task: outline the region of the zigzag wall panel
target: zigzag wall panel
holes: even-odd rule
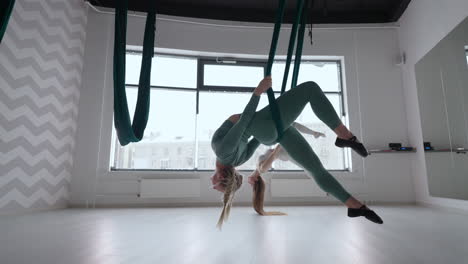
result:
[[[66,206],[69,200],[70,193],[69,188],[73,158],[82,72],[86,32],[87,10],[83,0],[16,0],[6,33],[0,46],[0,213],[29,209],[39,209]]]

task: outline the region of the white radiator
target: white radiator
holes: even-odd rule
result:
[[[140,198],[181,198],[200,197],[200,179],[140,179]]]
[[[320,189],[315,182],[311,179],[271,179],[271,193],[272,197],[324,197],[328,195]]]

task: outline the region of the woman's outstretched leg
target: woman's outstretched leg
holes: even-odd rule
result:
[[[367,152],[362,144],[360,144],[349,130],[344,125],[332,105],[319,86],[314,82],[305,82],[281,95],[277,100],[281,118],[284,128],[287,129],[299,116],[308,103],[317,117],[338,135],[336,146],[341,147],[351,147],[357,151],[361,156],[367,156]],[[251,126],[251,130],[253,135],[262,142],[274,143],[277,138],[276,128],[270,112],[269,105],[258,112],[255,116]]]
[[[332,195],[343,203],[348,207],[348,216],[353,217],[360,216],[364,216],[368,219],[376,223],[383,223],[380,217],[357,200],[343,188],[343,187],[323,166],[319,159],[303,136],[293,127],[289,127],[285,132],[280,142],[279,143],[287,152],[291,158],[299,164],[311,175],[322,190]]]
[[[287,129],[299,116],[307,104],[310,104],[317,117],[333,130],[340,126],[342,123],[335,110],[318,85],[313,82],[305,82],[290,90],[277,98],[277,102],[284,128]],[[254,136],[262,142],[267,142],[276,143],[277,137],[275,124],[272,118],[269,106],[266,107],[257,112],[251,124],[251,130]]]
[[[300,133],[293,127],[289,127],[285,132],[282,139],[279,143],[293,160],[297,162],[305,170],[311,175],[322,190],[332,195],[339,200],[344,203],[352,197],[343,187],[323,166],[321,162],[308,143]],[[354,208],[358,208],[363,204],[357,204]]]

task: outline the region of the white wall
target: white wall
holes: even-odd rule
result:
[[[219,203],[220,195],[209,188],[209,178],[212,173],[188,172],[183,173],[125,172],[109,172],[108,167],[112,118],[112,85],[113,15],[90,12],[89,19],[82,92],[81,92],[76,159],[72,187],[72,199],[74,205],[82,205],[93,200],[94,189],[98,195],[98,204],[189,203]],[[311,48],[307,41],[304,46],[304,56],[336,56],[344,58],[346,89],[350,127],[352,131],[366,142],[370,149],[384,147],[390,142],[396,141],[405,144],[409,142],[400,68],[396,64],[399,53],[399,47],[396,28],[339,29],[327,28],[319,28],[314,31],[315,45]],[[250,24],[229,22],[190,20],[200,22],[208,22],[214,25],[163,20],[158,20],[156,46],[161,49],[191,50],[196,52],[209,52],[266,56],[268,53],[272,31],[271,25]],[[371,200],[409,202],[414,201],[411,171],[411,160],[415,153],[403,154],[376,154],[364,160],[353,154],[353,171],[349,173],[334,173],[350,192],[360,197]],[[201,196],[194,199],[161,199],[145,200],[137,198],[138,186],[136,179],[141,176],[152,177],[201,178]],[[141,45],[145,18],[129,17],[127,45]],[[331,198],[274,198],[267,195],[266,202],[314,202],[337,201]],[[284,30],[278,49],[278,54],[285,55],[290,30]],[[250,188],[244,187],[237,196],[236,201],[250,202]],[[272,176],[278,178],[305,178],[304,173],[278,174]]]
[[[454,28],[468,15],[468,2],[465,0],[450,0],[446,1],[428,0],[413,0],[410,4],[400,20],[400,26],[399,34],[401,51],[406,53],[407,57],[407,62],[403,69],[403,76],[409,136],[410,143],[421,148],[423,143],[422,136],[421,121],[418,102],[414,65]],[[428,191],[426,164],[423,152],[418,152],[413,160],[412,168],[413,172],[415,189],[416,200],[423,203],[464,209],[468,210],[468,201],[447,199],[431,197]]]
[[[87,10],[82,0],[17,0],[15,4],[3,39],[0,45],[0,214],[5,214],[63,207],[67,206],[70,196],[70,178],[72,172],[78,109],[85,47]]]
[[[448,148],[455,148],[468,146],[468,129],[465,109],[468,109],[467,91],[468,85],[468,71],[465,47],[468,42],[468,17],[442,40],[415,65],[415,71],[417,82],[418,99],[421,117],[421,124],[424,141],[430,141],[435,149]],[[427,175],[429,186],[429,193],[433,196],[468,200],[468,162],[468,155],[451,152],[438,153],[426,152],[426,161]]]

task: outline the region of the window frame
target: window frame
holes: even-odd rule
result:
[[[174,90],[185,91],[196,91],[195,115],[196,114],[195,120],[196,124],[198,123],[199,105],[199,95],[200,91],[205,92],[235,92],[252,93],[256,87],[215,86],[209,85],[204,85],[204,65],[245,66],[250,66],[263,67],[263,72],[265,73],[268,61],[264,59],[236,58],[217,57],[175,54],[167,53],[155,52],[155,56],[192,58],[197,60],[197,73],[196,88],[173,87],[154,85],[150,85],[150,89]],[[329,94],[338,95],[340,100],[341,115],[340,118],[347,118],[347,114],[345,106],[344,89],[344,84],[343,61],[339,59],[302,59],[301,63],[315,62],[336,63],[338,68],[338,74],[340,89],[339,91],[323,91],[325,95]],[[110,153],[114,158],[114,164],[109,164],[109,171],[126,172],[190,172],[203,172],[212,171],[212,169],[198,169],[198,150],[197,135],[195,135],[194,169],[141,169],[115,168],[115,153]],[[346,153],[343,162],[344,170],[327,170],[331,172],[351,172],[350,167],[351,157]],[[127,49],[126,54],[133,54],[142,55],[142,51]],[[278,172],[297,172],[302,170],[276,170],[273,168],[270,170]],[[126,87],[138,88],[138,84],[125,84]],[[286,62],[286,58],[282,59],[275,59],[275,62]],[[276,98],[282,93],[279,91],[273,91]],[[223,62],[224,60],[229,61],[229,63]],[[242,171],[252,171],[250,170],[239,170]],[[112,148],[108,151],[112,152]],[[108,161],[112,162],[112,158]],[[290,71],[293,71],[291,66]],[[195,134],[197,132],[195,127]]]
[[[213,65],[234,66],[248,66],[259,67],[263,68],[263,75],[265,74],[266,66],[264,62],[258,61],[249,61],[247,60],[237,61],[237,59],[230,59],[231,61],[235,61],[235,63],[223,63],[222,61],[212,58],[208,59],[206,58],[204,59],[199,59],[198,63],[198,83],[197,88],[201,91],[207,91],[222,92],[226,91],[233,92],[253,92],[256,87],[246,87],[224,86],[220,86],[206,85],[204,84],[205,70],[205,65]]]
[[[468,63],[468,46],[465,46],[465,56],[467,60],[467,65]]]

